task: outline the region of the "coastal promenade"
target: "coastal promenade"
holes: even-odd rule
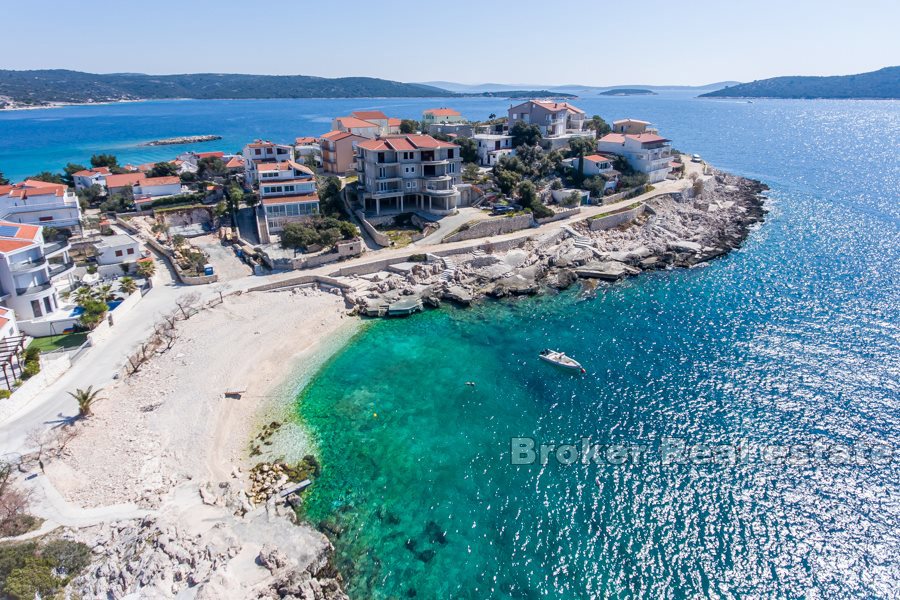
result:
[[[4,414],[0,423],[0,456],[13,456],[29,451],[27,440],[30,432],[70,420],[77,414],[77,405],[67,392],[92,386],[97,389],[110,384],[121,370],[126,360],[150,334],[162,315],[175,309],[178,299],[193,292],[200,295],[198,302],[207,302],[222,292],[226,294],[293,279],[300,275],[327,276],[335,271],[336,266],[332,264],[300,272],[291,271],[262,276],[251,275],[232,280],[227,285],[197,286],[181,286],[174,283],[164,269],[159,269],[158,282],[135,309],[117,321],[110,336],[85,352],[77,364],[25,406],[14,406]],[[579,221],[618,211],[635,203],[684,189],[690,183],[689,179],[661,181],[650,193],[608,205],[585,207],[576,215],[542,226],[491,237],[444,244],[417,245],[413,247],[382,250],[339,263],[341,268],[357,267],[378,262],[403,259],[414,253],[427,253],[473,249],[485,244],[515,241],[555,233]],[[696,169],[701,167],[692,163],[685,163]],[[14,397],[5,402],[16,402]]]

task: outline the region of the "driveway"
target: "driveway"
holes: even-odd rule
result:
[[[209,258],[209,263],[212,264],[220,282],[228,281],[252,274],[252,269],[238,257],[230,246],[223,245],[216,234],[210,234],[189,239],[190,243],[206,252]]]
[[[466,207],[458,208],[457,214],[444,217],[438,221],[440,226],[437,231],[409,245],[412,246],[423,246],[437,244],[441,243],[446,236],[454,232],[457,228],[466,223],[475,220],[483,220],[491,217],[478,208]]]

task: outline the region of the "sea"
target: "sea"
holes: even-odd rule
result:
[[[499,598],[503,599],[897,597],[900,569],[900,103],[894,101],[712,100],[669,91],[652,97],[579,97],[574,104],[609,121],[627,116],[651,121],[683,152],[696,153],[721,169],[768,183],[767,218],[738,250],[702,268],[656,272],[623,281],[510,301],[489,301],[468,309],[445,307],[406,319],[370,321],[296,393],[296,415],[313,440],[322,469],[304,500],[304,516],[329,534],[351,598]],[[424,108],[450,105],[472,119],[505,112],[509,100],[492,98],[451,99],[272,100],[147,102],[0,113],[0,171],[14,179],[111,151],[124,163],[167,159],[183,148],[138,146],[142,141],[179,135],[218,134],[224,140],[190,147],[236,151],[252,137],[286,141],[327,131],[331,117],[357,109],[380,109],[393,116],[416,119]],[[567,373],[537,359],[543,348],[561,349],[584,364],[586,374]]]

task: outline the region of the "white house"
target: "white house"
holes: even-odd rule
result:
[[[106,177],[111,174],[109,167],[97,167],[76,172],[72,175],[74,185],[76,192],[87,189],[94,185],[98,185],[102,188],[106,189]]]
[[[422,124],[425,129],[430,125],[438,123],[442,124],[461,123],[465,121],[460,112],[454,109],[444,107],[440,108],[428,109],[423,112]]]
[[[670,162],[672,158],[670,140],[653,133],[628,134],[610,133],[597,141],[597,150],[602,153],[613,154],[624,157],[634,170],[648,175],[650,184],[663,181],[671,170]]]
[[[111,265],[133,263],[143,257],[140,242],[132,236],[125,234],[119,234],[104,237],[94,245],[97,252],[97,263],[100,265]]]
[[[14,311],[19,322],[19,329],[28,335],[39,336],[60,333],[74,324],[75,320],[70,313],[71,307],[62,307],[58,290],[72,285],[75,265],[68,253],[70,247],[68,241],[44,242],[43,227],[0,220],[0,302]]]
[[[503,155],[515,156],[515,150],[512,146],[512,136],[500,134],[475,134],[473,137],[477,144],[477,152],[479,164],[487,167],[494,166]]]
[[[278,144],[268,141],[260,140],[256,140],[243,148],[245,180],[246,184],[252,186],[258,181],[257,172],[257,165],[278,163],[294,159],[294,151],[291,145]]]
[[[657,130],[651,128],[651,123],[646,121],[628,118],[625,119],[617,120],[612,123],[611,133],[630,134],[636,135],[643,133],[657,133]]]
[[[315,175],[309,168],[294,161],[259,165],[259,184],[260,206],[263,218],[264,230],[259,232],[262,240],[270,240],[271,236],[282,231],[287,223],[306,219],[318,213],[319,207]]]
[[[12,222],[38,225],[73,231],[80,230],[81,210],[77,196],[64,185],[34,180],[27,181],[13,185],[0,185],[0,218]]]

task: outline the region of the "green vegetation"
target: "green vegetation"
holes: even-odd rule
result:
[[[48,171],[44,171],[39,173],[27,178],[27,179],[41,181],[49,183],[61,184],[65,183],[62,175],[56,173],[52,173]]]
[[[40,359],[41,349],[32,344],[24,351],[24,366],[22,372],[22,379],[27,380],[38,374],[41,368]]]
[[[136,268],[136,270],[139,276],[146,279],[151,277],[155,274],[156,268],[155,263],[151,260],[139,261]]]
[[[777,77],[735,85],[701,95],[700,97],[743,97],[807,99],[818,98],[847,99],[895,99],[900,98],[900,66],[885,67],[877,71],[852,75],[824,77],[800,76]]]
[[[307,251],[312,247],[319,247],[326,248],[332,246],[342,239],[351,239],[358,235],[358,231],[352,223],[327,216],[325,217],[316,217],[300,222],[287,223],[284,227],[281,237],[281,245],[285,248],[292,248]]]
[[[113,154],[94,154],[90,160],[91,166],[95,168],[102,167],[107,167],[111,170],[120,168],[119,167],[117,159]]]
[[[133,278],[129,276],[123,276],[119,281],[121,291],[125,294],[129,295],[133,293],[137,290],[137,284]]]
[[[92,406],[96,401],[100,399],[99,395],[102,390],[94,390],[92,385],[85,389],[78,389],[74,392],[68,392],[68,394],[74,398],[78,404],[79,410],[78,418],[85,418],[91,415]]]
[[[0,96],[8,96],[12,101],[35,105],[51,102],[92,102],[138,99],[194,98],[199,99],[250,98],[330,98],[395,97],[446,97],[454,94],[432,86],[403,83],[374,78],[359,77],[329,78],[305,76],[279,76],[232,74],[204,74],[152,75],[125,73],[113,74],[95,74],[66,70],[40,70],[22,71],[0,70]]]
[[[0,174],[0,185],[7,185],[10,183],[8,178],[5,177],[1,171]]]
[[[147,175],[149,177],[156,177],[177,176],[180,174],[177,166],[171,162],[164,161],[155,163],[151,170]]]
[[[553,211],[541,203],[537,195],[535,185],[530,181],[526,180],[521,182],[517,187],[517,193],[521,205],[526,209],[531,211],[535,218],[542,218],[554,215]]]
[[[420,125],[418,121],[409,119],[402,119],[400,125],[399,132],[405,134],[411,134],[415,133],[419,131]]]
[[[595,132],[596,136],[598,139],[611,132],[611,128],[604,119],[603,119],[598,115],[593,115],[591,119],[585,121],[584,127]]]
[[[76,332],[74,333],[55,335],[35,338],[29,346],[29,349],[33,347],[37,348],[41,352],[51,352],[55,350],[66,348],[74,348],[83,344],[87,336],[87,332]]]
[[[0,545],[0,584],[4,597],[20,600],[32,600],[36,597],[47,598],[53,597],[90,564],[91,554],[90,548],[83,543],[60,539],[41,543],[33,541]]]
[[[460,148],[460,157],[462,158],[464,163],[477,163],[478,159],[477,150],[477,142],[472,138],[460,136],[456,138],[455,142]]]
[[[334,176],[330,176],[319,180],[317,188],[317,192],[319,199],[320,211],[324,216],[342,219],[347,217],[344,204],[341,198],[341,191],[342,187],[340,179]]]
[[[510,128],[509,133],[512,137],[512,145],[517,148],[523,145],[530,146],[534,146],[540,143],[542,137],[540,129],[537,125],[525,123],[519,120]]]

